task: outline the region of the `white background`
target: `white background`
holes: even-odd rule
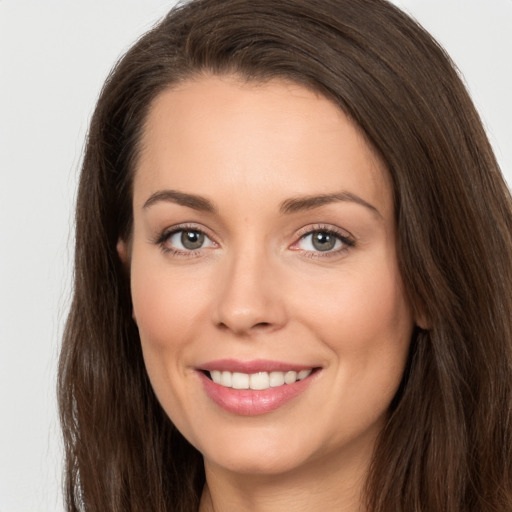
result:
[[[176,2],[159,0],[90,0],[81,3],[62,0],[0,0],[0,512],[46,512],[63,510],[60,489],[61,456],[60,437],[55,400],[55,380],[59,341],[69,304],[72,269],[72,214],[77,176],[88,122],[101,85],[113,63],[133,42]],[[440,40],[459,66],[483,118],[504,173],[512,184],[512,0],[394,0],[397,4],[412,14]]]

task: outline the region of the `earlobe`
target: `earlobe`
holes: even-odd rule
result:
[[[421,311],[416,314],[415,319],[415,325],[421,329],[424,330],[429,330],[430,328],[430,323],[427,318],[426,314],[422,311]]]
[[[123,239],[119,238],[116,247],[117,252],[120,260],[123,266],[129,274],[130,255],[130,251],[129,244]],[[136,325],[137,323],[136,316],[132,306],[132,317]]]
[[[116,247],[118,255],[123,265],[128,265],[129,261],[129,252],[127,243],[124,240],[120,238],[119,237]]]
[[[426,331],[430,330],[430,325],[425,321],[417,321],[416,324],[417,327],[424,331]]]

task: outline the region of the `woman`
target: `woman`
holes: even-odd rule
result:
[[[91,124],[78,195],[75,294],[62,349],[59,390],[67,457],[68,510],[253,510],[480,511],[512,510],[511,469],[512,212],[510,196],[474,108],[448,57],[424,30],[384,0],[282,0],[195,0],[173,11],[126,54],[110,76],[100,98]]]

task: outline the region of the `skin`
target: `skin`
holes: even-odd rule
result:
[[[234,77],[205,76],[165,91],[154,102],[148,116],[134,182],[134,226],[132,240],[118,242],[119,255],[130,267],[134,318],[138,326],[147,370],[159,401],[179,430],[204,456],[207,481],[200,510],[294,511],[311,510],[361,511],[361,492],[374,445],[402,376],[415,320],[404,296],[396,255],[394,214],[390,181],[385,167],[355,125],[329,100],[301,86],[285,82],[245,83]],[[239,415],[223,410],[206,395],[197,368],[209,361],[228,358],[240,360],[268,359],[319,368],[304,391],[277,410],[254,416]],[[184,226],[207,233],[202,247],[192,252],[180,244],[180,234],[164,236],[172,228]],[[283,203],[291,199],[330,194],[345,194],[322,205],[283,212]],[[181,204],[159,192],[170,190],[201,196],[214,204],[215,212]],[[319,251],[308,233],[329,229],[341,235],[332,250]]]

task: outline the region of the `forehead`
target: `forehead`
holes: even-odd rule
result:
[[[143,132],[140,155],[134,182],[134,202],[141,204],[146,196],[161,188],[183,189],[207,196],[246,191],[251,191],[250,198],[280,201],[286,196],[328,193],[341,189],[363,194],[369,202],[377,203],[384,210],[391,208],[391,192],[388,174],[382,162],[359,129],[332,101],[300,85],[275,79],[262,83],[244,82],[234,77],[209,76],[185,82],[160,94],[151,105]]]

